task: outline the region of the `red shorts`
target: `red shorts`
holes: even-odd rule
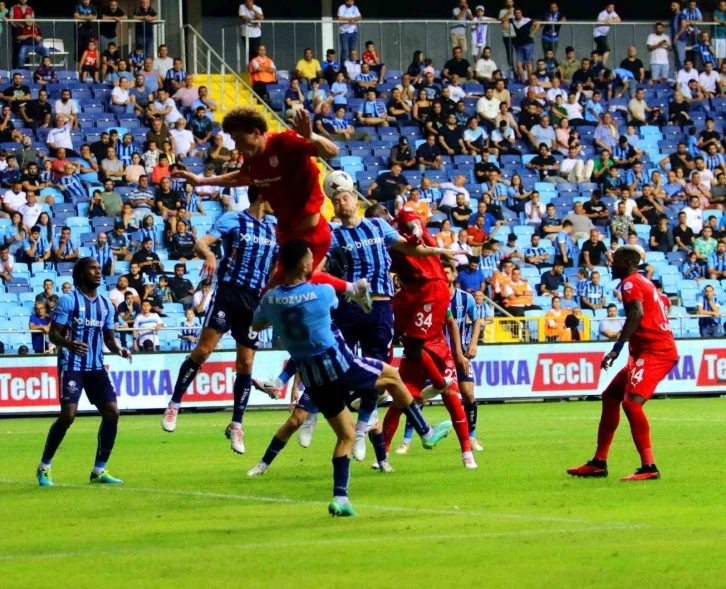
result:
[[[618,398],[624,398],[630,395],[638,395],[648,400],[652,397],[659,383],[666,378],[672,369],[677,363],[677,359],[658,356],[642,356],[637,359],[630,355],[627,365],[618,372],[604,392],[609,393]]]
[[[431,356],[440,374],[446,378],[452,378],[454,383],[447,389],[458,393],[459,389],[457,379],[457,369],[452,354],[445,336],[440,332],[439,337],[426,342],[424,348]],[[423,371],[420,364],[407,360],[405,357],[401,359],[399,367],[399,373],[404,383],[414,397],[420,397],[421,390],[427,385],[427,377]]]
[[[442,336],[446,321],[446,316],[451,298],[448,285],[443,280],[433,280],[399,292],[393,298],[394,324],[395,333],[426,341],[430,341]]]
[[[317,270],[319,265],[326,257],[330,249],[332,240],[330,227],[326,219],[321,214],[319,223],[315,227],[299,231],[282,233],[278,228],[277,240],[280,246],[291,241],[298,240],[303,240],[307,242],[313,255],[314,265],[314,270]],[[271,282],[276,285],[282,283],[284,276],[284,270],[281,264],[278,264],[275,274],[271,278]]]

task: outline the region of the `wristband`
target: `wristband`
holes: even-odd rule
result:
[[[320,138],[320,136],[314,132],[311,132],[309,139],[311,142],[316,143]]]
[[[625,342],[618,340],[614,345],[612,351],[615,355],[617,358],[624,347],[625,343]]]

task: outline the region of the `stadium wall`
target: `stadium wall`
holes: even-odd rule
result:
[[[533,344],[479,347],[477,357],[472,361],[477,398],[482,401],[567,398],[598,396],[611,377],[625,364],[627,354],[622,354],[608,374],[600,369],[600,361],[612,347],[608,341],[559,344]],[[171,352],[137,355],[131,364],[118,357],[108,358],[108,367],[122,411],[165,409],[171,395],[175,378],[186,353]],[[0,415],[55,412],[58,405],[58,385],[56,359],[50,355],[0,358]],[[658,389],[659,394],[697,394],[723,392],[726,381],[726,349],[721,340],[679,340],[678,347],[681,356],[678,365]],[[232,386],[235,375],[234,365],[235,353],[219,351],[205,364],[185,399],[185,407],[209,408],[230,406],[232,402]],[[254,374],[260,378],[277,376],[288,357],[284,351],[262,351],[255,357]],[[275,401],[257,391],[251,392],[250,406],[283,407],[288,406],[290,391],[286,389],[284,398]],[[80,411],[93,411],[84,396],[79,407]]]

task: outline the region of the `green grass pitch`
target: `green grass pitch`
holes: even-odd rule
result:
[[[337,520],[326,515],[332,487],[332,432],[320,421],[311,449],[300,448],[295,437],[265,476],[250,480],[244,473],[258,461],[277,426],[286,418],[284,412],[249,412],[245,419],[247,455],[233,455],[223,434],[229,413],[181,414],[176,434],[163,434],[159,416],[123,416],[109,471],[126,480],[121,488],[92,486],[87,482],[94,455],[98,417],[78,418],[54,461],[55,489],[39,489],[33,477],[51,418],[0,419],[0,587],[164,587],[327,588],[602,587],[710,588],[724,586],[724,445],[726,441],[726,399],[672,399],[647,404],[656,459],[663,474],[662,481],[624,484],[618,480],[639,465],[624,416],[611,452],[609,480],[573,480],[564,471],[592,457],[600,403],[588,402],[480,406],[478,434],[485,446],[476,471],[464,471],[454,435],[430,453],[416,443],[408,456],[390,455],[396,473],[387,476],[370,470],[372,450],[364,463],[353,463],[350,495],[360,517]],[[429,420],[445,418],[443,408],[426,409]]]

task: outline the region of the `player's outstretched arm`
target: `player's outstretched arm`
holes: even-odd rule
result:
[[[313,132],[310,117],[306,110],[299,110],[296,117],[295,124],[295,131],[302,137],[312,142],[316,147],[317,157],[327,160],[337,156],[339,152],[338,147],[330,140]]]
[[[414,244],[407,241],[403,236],[399,236],[398,241],[392,244],[391,248],[413,257],[424,257],[439,256],[454,260],[455,257],[452,251],[436,247],[431,247],[421,244]]]
[[[201,275],[206,278],[212,278],[216,270],[217,264],[216,257],[210,248],[216,243],[217,239],[214,235],[206,234],[195,243],[194,250],[195,255],[205,261],[201,271]]]
[[[205,178],[184,170],[177,170],[171,173],[173,178],[183,178],[187,182],[194,186],[208,186],[206,185],[227,187],[248,186],[251,184],[250,179],[245,176],[241,175],[239,171],[230,172],[219,176],[214,176],[210,178]]]

